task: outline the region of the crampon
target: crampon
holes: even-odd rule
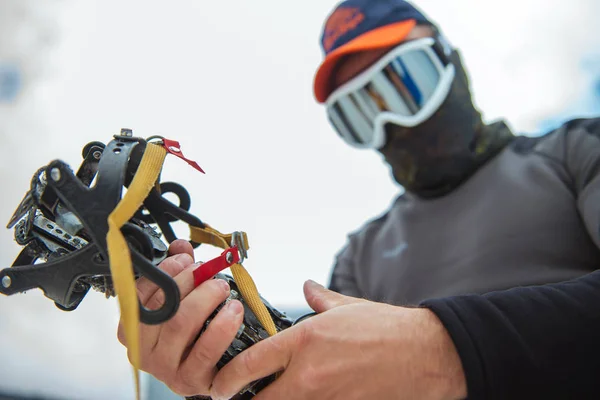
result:
[[[233,298],[241,301],[245,309],[243,322],[236,337],[216,367],[221,368],[238,354],[252,345],[295,324],[260,296],[253,281],[243,265],[249,250],[247,234],[240,231],[224,235],[190,212],[191,198],[184,186],[174,182],[160,182],[160,175],[165,157],[170,154],[180,158],[201,172],[199,165],[184,157],[178,142],[159,137],[143,138],[134,137],[131,130],[123,129],[107,143],[91,142],[83,148],[81,164],[76,172],[61,160],[54,160],[34,174],[28,191],[8,223],[8,229],[14,229],[15,241],[23,247],[11,267],[0,271],[0,294],[11,295],[38,288],[63,311],[74,311],[90,290],[102,292],[107,298],[116,296],[119,302],[136,382],[136,394],[139,399],[139,321],[148,324],[161,324],[175,315],[180,304],[180,293],[175,281],[157,266],[168,256],[168,244],[178,239],[171,225],[180,220],[190,226],[190,242],[195,249],[202,244],[220,247],[224,253],[193,271],[196,286],[209,279],[225,279],[231,287],[229,298],[217,308],[204,324],[204,330],[220,309]],[[160,308],[151,310],[144,307],[137,297],[134,282],[143,276],[157,285],[164,292],[165,302]],[[275,379],[274,375],[254,382],[243,389],[235,399],[250,399]],[[177,205],[164,196],[168,193],[177,197]],[[228,267],[233,276],[222,273]]]

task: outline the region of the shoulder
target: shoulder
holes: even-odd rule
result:
[[[596,176],[600,173],[600,118],[582,118],[569,120],[557,128],[537,137],[518,136],[511,144],[512,150],[519,155],[541,157],[555,170],[576,193],[581,190]]]
[[[600,117],[596,118],[581,118],[569,120],[558,127],[548,131],[538,136],[517,136],[510,146],[512,150],[519,154],[536,154],[553,159],[562,163],[566,161],[571,150],[582,145],[593,145],[600,144]]]

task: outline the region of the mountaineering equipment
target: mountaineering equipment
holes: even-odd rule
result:
[[[29,190],[8,223],[8,229],[14,228],[15,240],[23,249],[10,267],[0,271],[0,294],[11,295],[39,287],[61,310],[71,311],[76,309],[90,289],[104,293],[107,298],[116,296],[120,304],[121,316],[136,381],[136,395],[139,400],[139,323],[159,324],[169,320],[178,311],[180,294],[176,281],[157,267],[168,255],[168,248],[161,237],[171,244],[177,238],[171,224],[180,220],[190,226],[190,242],[194,248],[206,244],[223,248],[223,254],[197,268],[193,273],[196,287],[207,279],[225,279],[231,287],[230,296],[214,312],[205,323],[203,331],[221,308],[232,299],[240,300],[244,307],[244,319],[235,339],[216,366],[221,368],[243,350],[293,324],[290,320],[261,297],[252,279],[242,264],[248,256],[248,237],[243,231],[223,235],[190,212],[191,200],[186,188],[174,182],[160,182],[160,175],[166,155],[171,154],[185,161],[200,172],[204,172],[197,163],[184,157],[178,142],[157,136],[146,139],[135,137],[130,129],[124,129],[108,143],[92,142],[83,147],[83,161],[75,174],[64,161],[55,160],[38,170],[33,176]],[[135,288],[135,280],[143,276],[157,285],[165,294],[164,304],[158,310],[149,310],[140,303]],[[235,399],[250,399],[275,379],[274,375],[251,383],[237,395]],[[175,204],[164,197],[168,193],[176,195],[179,204]],[[233,277],[220,272],[229,267]]]

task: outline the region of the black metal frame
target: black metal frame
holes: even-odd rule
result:
[[[17,224],[16,241],[25,246],[14,262],[12,267],[0,271],[0,293],[10,295],[39,287],[62,310],[70,311],[77,308],[91,287],[80,278],[98,276],[110,277],[106,237],[108,230],[108,217],[121,199],[123,187],[128,187],[136,171],[147,143],[144,139],[133,137],[130,130],[124,130],[105,146],[99,142],[88,143],[82,152],[84,160],[76,175],[64,161],[56,160],[38,171],[32,182],[32,186],[8,224],[9,229]],[[122,231],[128,242],[136,277],[144,276],[165,292],[165,302],[161,308],[154,310],[147,309],[140,304],[140,317],[142,322],[148,324],[158,324],[171,318],[177,311],[180,299],[179,290],[174,280],[156,266],[166,257],[166,247],[161,248],[160,241],[152,241],[140,224],[157,224],[169,243],[177,238],[171,226],[172,222],[180,220],[197,227],[205,227],[201,220],[188,212],[190,207],[190,197],[185,188],[175,183],[167,182],[152,190],[133,220],[123,227]],[[71,247],[69,251],[44,263],[34,264],[43,252],[42,245],[30,235],[34,213],[38,210],[51,217],[59,204],[73,213],[84,226],[88,244],[79,249]],[[166,193],[175,193],[181,203],[177,206],[162,196]],[[41,194],[37,177],[44,172],[46,185]]]

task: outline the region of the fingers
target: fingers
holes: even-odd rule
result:
[[[224,308],[220,310],[216,317],[211,321],[206,330],[192,348],[187,357],[180,367],[178,374],[185,383],[189,385],[193,384],[202,389],[201,394],[208,395],[209,389],[216,371],[215,366],[233,341],[243,321],[243,306],[238,300],[231,300]]]
[[[211,383],[216,371],[216,365],[234,339],[242,322],[244,310],[240,302],[232,301],[215,316],[198,339],[198,334],[216,308],[228,298],[229,286],[225,280],[212,279],[195,288],[193,272],[195,267],[191,245],[183,240],[172,244],[170,250],[171,256],[160,264],[160,268],[173,278],[180,290],[181,300],[178,311],[171,319],[160,325],[150,325],[140,324],[141,369],[161,380],[178,393],[186,395],[203,393],[208,394]],[[141,277],[136,284],[140,300],[144,307],[151,309],[161,308],[165,300],[163,291],[147,279]],[[126,346],[121,323],[118,335],[120,341]]]
[[[260,342],[252,346],[238,355],[218,372],[213,381],[213,385],[210,393],[213,399],[228,399],[237,393],[248,384],[256,380],[270,375],[286,368],[290,361],[297,341],[302,339],[298,338],[298,333],[303,332],[301,325],[297,325]]]
[[[194,262],[193,258],[187,253],[184,253],[169,257],[162,262],[159,266],[159,268],[172,277],[178,275],[187,266],[188,266]],[[136,283],[137,292],[141,303],[145,304],[148,300],[158,289],[157,285],[145,277],[141,277]]]
[[[164,325],[152,325],[140,324],[140,331],[142,354],[149,352],[156,346],[160,333]],[[194,280],[193,271],[197,264],[188,264],[178,275],[173,278],[179,289],[180,295],[180,300],[182,300],[194,290]],[[165,299],[164,292],[155,287],[154,294],[142,304],[146,309],[155,310],[160,308],[164,305]],[[120,324],[118,334],[119,339],[125,346],[126,344],[124,337],[122,326]],[[172,319],[177,317],[182,307],[182,303],[180,303],[179,310]]]
[[[194,257],[194,250],[192,246],[188,241],[181,239],[177,239],[170,244],[169,249],[169,253],[170,255],[174,255],[184,253],[190,255],[193,259]]]
[[[168,258],[162,262],[159,266],[164,272],[173,277],[179,288],[181,299],[190,293],[194,286],[193,268],[196,264],[189,263],[193,259],[187,254],[180,254]],[[140,301],[143,306],[149,309],[159,309],[164,303],[164,292],[158,289],[158,286],[145,278],[140,278],[136,283],[137,290]],[[150,339],[154,340],[156,335],[149,335],[150,326],[141,324],[142,333],[142,343]],[[117,333],[118,340],[127,347],[124,335],[124,329],[122,323],[120,322]],[[159,328],[155,326],[155,331]]]
[[[305,282],[303,289],[305,297],[309,306],[317,313],[321,313],[336,307],[343,305],[366,301],[366,300],[342,295],[336,292],[334,292],[325,288],[321,285],[311,280]]]
[[[179,288],[180,294],[180,299],[183,299],[193,291],[195,283],[193,273],[194,269],[199,265],[190,263],[185,267],[173,278]],[[146,301],[141,303],[147,308],[154,310],[163,306],[165,300],[163,291],[158,289],[155,285],[154,292]],[[187,254],[178,256],[188,257]]]
[[[178,369],[183,357],[184,352],[191,344],[200,331],[205,322],[218,306],[225,301],[229,294],[229,287],[226,281],[213,279],[205,282],[192,291],[181,303],[176,315],[162,325],[155,345],[152,351],[155,357],[167,368],[174,370]],[[215,363],[210,366],[214,367]]]

